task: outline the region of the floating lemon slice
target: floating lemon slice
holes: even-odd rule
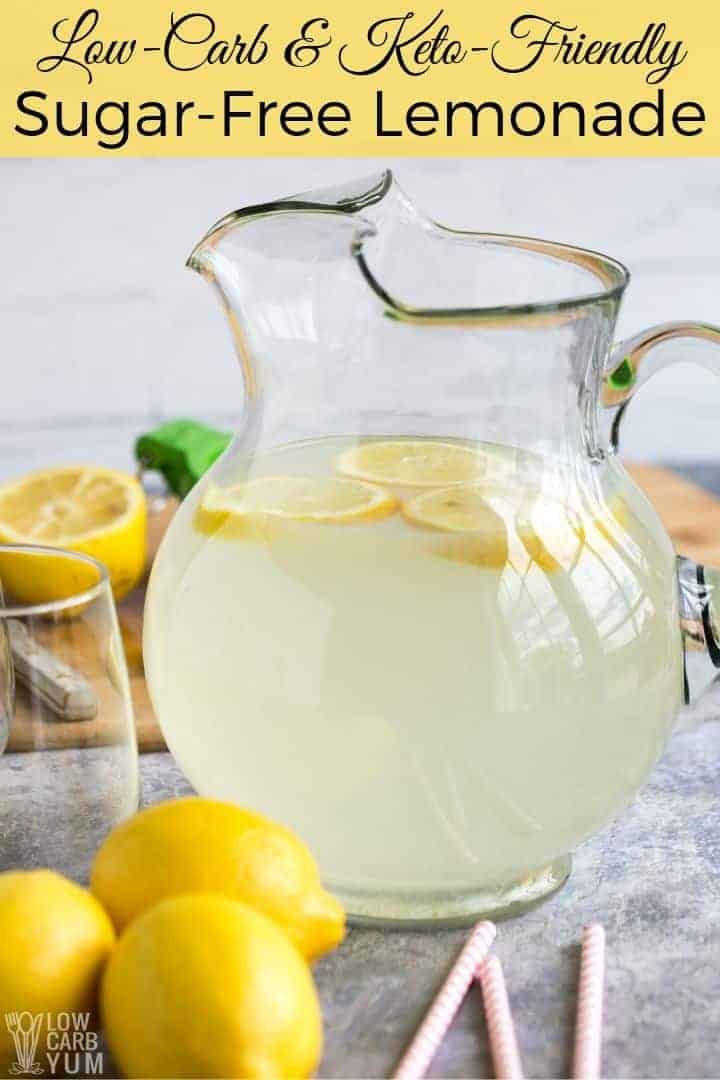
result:
[[[491,506],[482,487],[478,486],[437,488],[416,496],[403,505],[403,514],[410,521],[428,528],[454,532],[479,532],[488,533],[494,530],[506,532],[506,528],[502,518]]]
[[[560,500],[547,497],[530,498],[517,510],[515,518],[515,530],[529,558],[545,571],[552,572],[562,569],[569,570],[578,559],[586,543],[585,529],[579,516]]]
[[[136,585],[144,570],[146,551],[146,501],[142,486],[131,476],[119,471],[95,467],[66,467],[35,472],[0,488],[0,543],[43,545],[68,549],[92,556],[106,565],[116,599]],[[68,598],[96,583],[98,573],[91,565],[61,557],[20,556],[7,553],[0,558],[0,578],[15,601],[28,604]]]
[[[328,477],[266,476],[226,488],[214,487],[208,489],[195,522],[204,531],[208,527],[214,530],[229,520],[276,518],[297,521],[340,524],[374,521],[393,513],[397,508],[397,500],[389,493],[381,488],[359,480],[333,476]]]
[[[475,486],[454,486],[432,490],[418,495],[404,504],[402,510],[406,519],[416,525],[437,531],[462,534],[437,544],[438,553],[454,561],[463,562],[490,568],[502,568],[508,559],[508,529],[503,518],[490,504],[482,488]]]
[[[337,472],[372,482],[416,488],[447,486],[453,484],[467,484],[477,480],[486,470],[485,456],[476,448],[458,443],[429,440],[396,440],[361,443],[343,452],[336,461]]]
[[[514,563],[520,559],[525,563],[529,559],[547,572],[570,566],[584,543],[584,533],[578,519],[557,499],[524,496],[518,501],[496,490],[474,485],[436,489],[419,495],[403,505],[403,514],[411,523],[436,531],[458,534],[451,539],[444,540],[437,545],[438,553],[455,561],[493,568],[502,568],[509,560]]]

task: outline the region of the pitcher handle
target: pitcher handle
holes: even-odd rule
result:
[[[612,349],[607,373],[602,382],[601,399],[606,427],[606,447],[611,454],[617,452],[621,425],[628,405],[639,388],[657,372],[676,362],[693,361],[720,375],[720,327],[702,323],[670,322],[653,327],[619,343]],[[685,650],[704,650],[713,670],[720,668],[720,571],[701,565],[679,554],[677,561],[681,633]],[[695,701],[708,686],[691,685],[691,679],[685,664],[685,702]],[[682,352],[678,351],[671,343],[682,339]]]

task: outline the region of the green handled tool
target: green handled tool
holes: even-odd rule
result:
[[[139,436],[135,445],[135,456],[142,470],[155,470],[163,475],[170,491],[180,498],[184,498],[195,484],[225,450],[233,437],[192,419],[179,419],[164,423],[152,431]]]

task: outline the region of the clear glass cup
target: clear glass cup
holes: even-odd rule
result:
[[[93,558],[63,550],[23,545],[0,545],[0,750],[0,861],[0,870],[47,866],[79,880],[86,880],[96,848],[111,829],[137,808],[139,793],[137,745],[126,664],[111,588],[105,568]]]

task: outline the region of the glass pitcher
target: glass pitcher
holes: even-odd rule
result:
[[[696,324],[665,324],[615,346],[612,332],[629,273],[615,259],[562,244],[449,229],[422,217],[387,172],[366,181],[240,210],[219,221],[194,250],[188,264],[211,282],[222,301],[243,373],[245,396],[241,427],[229,450],[183,502],[157,557],[147,598],[145,652],[151,696],[169,746],[199,793],[250,806],[297,829],[317,856],[323,877],[354,919],[448,924],[528,906],[563,884],[575,846],[604,826],[635,795],[661,752],[688,688],[683,654],[688,646],[706,648],[710,666],[720,664],[709,571],[677,556],[655,513],[615,456],[620,422],[634,391],[656,369],[701,347],[697,358],[720,371],[720,329]]]

